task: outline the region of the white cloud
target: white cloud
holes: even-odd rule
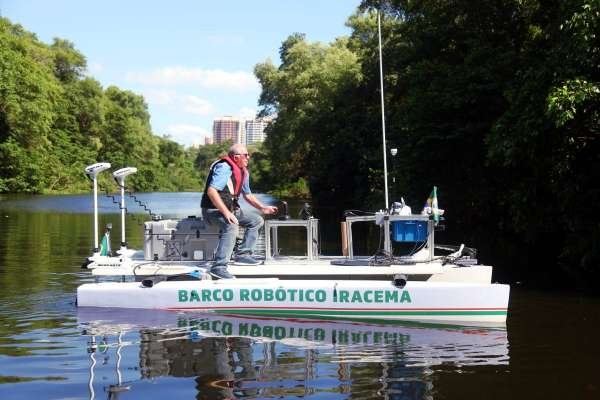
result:
[[[187,146],[195,145],[204,144],[204,137],[212,135],[207,130],[199,126],[187,124],[177,124],[168,126],[165,133],[169,135],[172,140]]]
[[[189,95],[181,98],[181,101],[184,111],[196,115],[205,116],[209,115],[214,112],[215,109],[211,103],[207,100],[194,96]]]
[[[142,91],[144,97],[149,104],[162,105],[166,105],[173,104],[177,97],[176,92],[171,90],[157,89],[146,89]]]
[[[257,111],[256,109],[248,107],[243,107],[239,110],[238,115],[242,118],[254,119],[256,117]]]
[[[203,116],[207,116],[215,112],[215,108],[211,102],[196,96],[190,95],[179,95],[176,91],[164,89],[144,89],[142,93],[148,104],[159,106],[169,106],[169,108],[174,109],[195,115]]]
[[[259,90],[259,83],[252,73],[241,71],[230,72],[219,69],[208,69],[192,68],[179,66],[159,68],[148,72],[132,72],[127,74],[128,81],[149,85],[162,85],[166,86],[195,84],[202,88],[211,89],[228,90],[241,92]]]

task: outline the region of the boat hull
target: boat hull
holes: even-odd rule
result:
[[[147,288],[138,282],[107,282],[84,284],[77,289],[77,303],[79,307],[107,307],[174,310],[183,311],[210,311],[228,314],[283,317],[390,321],[418,321],[475,324],[505,324],[510,290],[509,285],[493,284],[475,284],[444,282],[408,282],[404,288],[397,288],[389,281],[340,281],[257,279],[236,279],[238,280],[164,281]]]

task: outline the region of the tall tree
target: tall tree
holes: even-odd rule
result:
[[[200,188],[193,165],[193,155],[172,141],[152,134],[147,107],[142,96],[112,86],[104,90],[96,80],[84,76],[86,64],[85,57],[67,40],[55,39],[50,46],[42,43],[31,33],[5,19],[0,19],[0,192],[68,192],[88,190],[89,184],[82,172],[85,166],[97,161],[110,161],[115,167],[138,166],[139,172],[129,181],[136,190],[191,190]]]
[[[276,113],[277,117],[273,124],[268,127],[265,147],[271,158],[272,181],[281,189],[291,185],[300,180],[306,180],[317,200],[347,202],[347,198],[340,197],[340,187],[349,185],[347,177],[352,175],[352,169],[358,165],[355,161],[347,162],[341,160],[355,160],[355,131],[352,126],[352,115],[345,108],[353,106],[348,97],[361,81],[361,71],[356,55],[348,49],[348,39],[340,39],[329,45],[318,43],[307,43],[302,34],[293,34],[283,44],[280,51],[281,65],[277,68],[269,61],[256,65],[255,72],[263,87],[259,103],[263,113]],[[340,136],[346,135],[346,144],[338,146]]]

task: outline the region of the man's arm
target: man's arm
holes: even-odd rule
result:
[[[232,224],[238,224],[238,221],[234,214],[230,211],[224,203],[216,189],[212,187],[208,187],[207,194],[212,202],[215,206],[222,214],[227,221]]]
[[[248,203],[265,214],[273,214],[277,212],[277,207],[273,206],[266,206],[259,201],[253,194],[249,193],[248,194],[244,193],[244,197]]]

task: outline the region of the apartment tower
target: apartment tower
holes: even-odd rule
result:
[[[225,116],[214,120],[213,125],[213,139],[214,143],[221,143],[230,140],[234,143],[245,143],[244,127],[238,118],[230,116]]]

